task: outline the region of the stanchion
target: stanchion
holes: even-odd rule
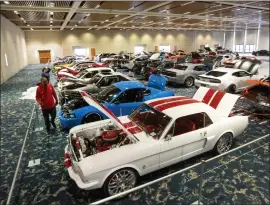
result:
[[[38,107],[36,103],[35,105],[36,119],[34,125],[35,125],[35,129],[34,132],[31,132],[30,139],[33,144],[34,139],[33,138],[33,133],[36,133],[43,130],[43,127],[40,127],[40,124],[38,112]],[[35,154],[31,154],[31,159],[28,164],[28,167],[32,167],[35,166],[40,165],[40,161],[39,157],[38,159],[35,159],[34,155]],[[33,145],[32,144],[32,148],[30,148],[32,151],[34,153]]]

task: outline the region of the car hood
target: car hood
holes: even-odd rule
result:
[[[166,86],[167,80],[168,80],[165,76],[152,74],[153,75],[150,75],[148,82],[148,87],[156,88],[156,89],[164,91]]]
[[[219,91],[204,87],[200,87],[197,91],[193,97],[193,99],[197,100],[206,104],[210,106],[216,110],[216,115],[219,117],[228,117],[237,100],[240,96]]]
[[[78,109],[80,108],[88,105],[82,98],[78,99],[80,98],[76,99],[74,99],[69,101],[62,106],[62,111],[68,113],[72,112],[73,110]]]

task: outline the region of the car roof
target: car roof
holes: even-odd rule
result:
[[[122,90],[124,90],[136,88],[145,88],[145,85],[140,82],[136,81],[123,81],[115,83],[113,85]]]
[[[167,97],[150,100],[145,102],[145,104],[147,104],[157,110],[167,115],[173,119],[176,119],[180,117],[197,113],[205,112],[208,113],[215,111],[215,109],[202,102],[195,100],[191,98],[188,98],[184,96],[173,96],[171,97]],[[179,98],[184,98],[186,99],[179,100]],[[154,106],[152,106],[152,103],[154,103]],[[166,100],[166,102],[163,101]]]
[[[114,72],[112,73],[106,73],[106,74],[104,73],[100,73],[96,74],[103,77],[104,76],[122,76],[128,79],[128,76],[121,74],[123,73],[118,72]]]

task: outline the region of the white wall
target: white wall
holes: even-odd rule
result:
[[[3,16],[1,14],[1,83],[5,82],[8,79],[15,74],[20,70],[26,66],[27,64],[26,46],[24,32],[18,27]],[[6,61],[5,55],[7,56],[8,64],[7,66]]]
[[[213,37],[213,45],[218,45],[223,46],[224,36],[224,32],[222,32],[214,31],[213,33],[212,31]]]
[[[214,42],[212,32],[182,31],[105,31],[75,31],[26,31],[27,54],[30,64],[39,63],[39,59],[37,53],[38,50],[45,50],[50,49],[55,55],[60,57],[68,55],[72,55],[72,46],[77,46],[88,47],[90,51],[92,48],[96,48],[96,53],[109,52],[117,52],[123,51],[134,52],[134,46],[138,44],[146,44],[146,50],[150,51],[154,51],[155,46],[169,44],[172,52],[175,46],[179,49],[189,52],[196,50],[203,44],[207,44],[211,47],[222,38],[215,35],[216,40]],[[223,42],[223,32],[219,32],[222,37]]]
[[[262,29],[260,32],[259,42],[259,46],[258,50],[260,50],[264,49],[269,50],[269,29]]]
[[[226,32],[225,41],[225,48],[233,50],[233,38],[234,32]]]

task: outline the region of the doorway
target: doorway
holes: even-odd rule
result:
[[[39,51],[39,56],[40,62],[41,64],[48,63],[48,62],[51,58],[51,51],[49,50],[39,50],[38,53]]]
[[[89,49],[88,47],[74,46],[72,47],[73,51],[73,55],[76,56],[89,57]]]
[[[170,45],[159,45],[159,52],[170,52]]]

